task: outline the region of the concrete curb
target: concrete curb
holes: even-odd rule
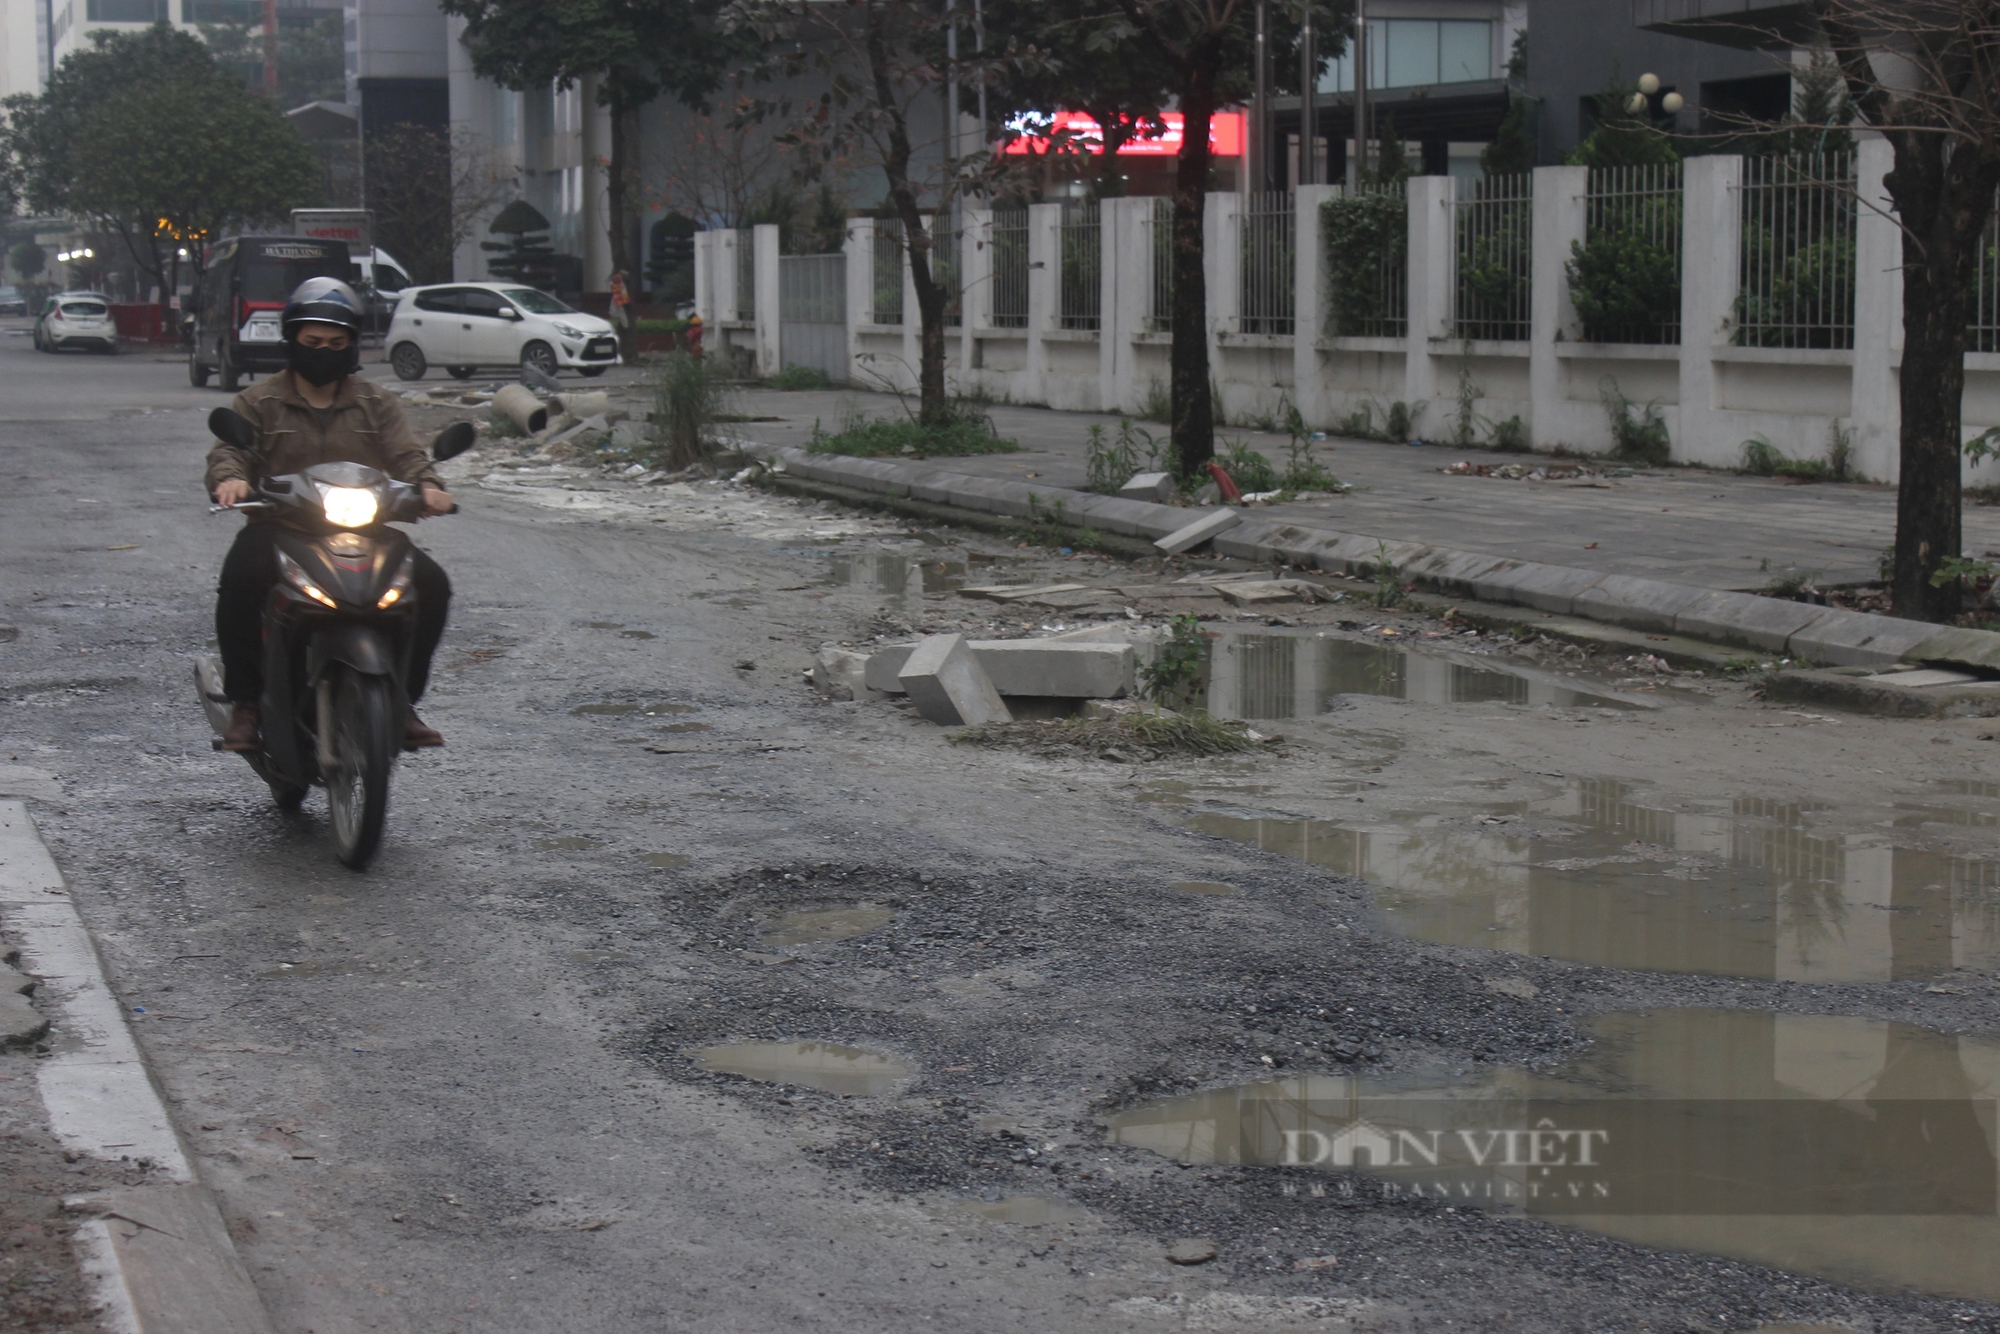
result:
[[[53,1133],[67,1148],[105,1161],[151,1159],[153,1184],[101,1195],[72,1197],[64,1205],[88,1218],[77,1234],[78,1248],[110,1327],[126,1334],[268,1334],[273,1327],[229,1237],[214,1199],[198,1179],[106,979],[96,950],[56,867],[20,800],[0,800],[0,922],[20,939],[23,970],[40,978],[35,998],[53,1022],[52,1053],[36,1063],[39,1091]]]
[[[1211,539],[1219,554],[1262,563],[1277,560],[1330,573],[1370,576],[1385,561],[1419,589],[1710,642],[1824,666],[1886,667],[1903,661],[1986,672],[2000,671],[2000,633],[1935,625],[1675,582],[1549,565],[1313,527],[1242,512],[1242,520]],[[1154,542],[1184,528],[1200,511],[1050,487],[1037,488],[893,461],[808,454],[793,447],[768,447],[752,451],[790,477],[877,495],[906,497],[973,514],[1047,515],[1057,503],[1079,524]]]

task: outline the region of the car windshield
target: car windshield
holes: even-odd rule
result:
[[[78,301],[65,303],[61,307],[61,311],[64,315],[74,317],[101,317],[107,313],[107,307],[99,302]]]
[[[574,313],[571,308],[555,298],[534,289],[506,289],[502,294],[530,313],[548,315]]]

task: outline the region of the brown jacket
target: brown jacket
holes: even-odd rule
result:
[[[403,482],[444,487],[426,452],[411,431],[395,394],[359,376],[349,375],[340,385],[324,426],[319,413],[296,392],[289,372],[278,372],[238,394],[232,406],[258,429],[258,450],[249,453],[217,440],[207,456],[206,484],[211,494],[222,481],[234,478],[256,483],[267,477],[295,473],[316,464],[346,461],[374,467]]]

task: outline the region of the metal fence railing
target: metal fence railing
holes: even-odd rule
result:
[[[1246,198],[1241,216],[1239,333],[1292,335],[1295,324],[1295,205],[1292,191],[1252,193]]]
[[[1058,321],[1060,328],[1096,331],[1101,326],[1102,270],[1102,232],[1099,207],[1095,201],[1071,201],[1064,204],[1059,225],[1060,282]]]
[[[1170,332],[1172,325],[1173,285],[1173,244],[1174,204],[1172,198],[1158,197],[1153,200],[1150,210],[1144,221],[1147,237],[1150,268],[1145,328],[1152,332]]]
[[[962,322],[962,278],[961,255],[962,233],[953,216],[946,211],[930,215],[926,222],[930,232],[930,261],[933,280],[940,285],[945,294],[944,324],[948,327],[959,327]]]
[[[1322,206],[1322,235],[1326,246],[1323,278],[1326,288],[1327,331],[1330,335],[1401,338],[1407,336],[1407,297],[1408,239],[1407,202],[1403,185],[1399,182],[1383,186],[1366,186],[1354,194],[1332,199]]]
[[[736,232],[736,268],[735,319],[741,322],[753,322],[756,314],[755,289],[755,262],[754,231],[750,228],[739,228]]]
[[[1465,187],[1455,206],[1456,278],[1454,316],[1456,334],[1460,339],[1522,341],[1530,339],[1532,244],[1532,174],[1487,177]]]
[[[1680,342],[1683,173],[1681,163],[1592,168],[1586,195],[1586,233],[1582,249],[1569,262],[1569,288],[1587,342],[1672,345]]]
[[[1847,349],[1853,346],[1857,206],[1852,155],[1830,153],[1745,158],[1743,175],[1742,252],[1735,341],[1746,346]]]
[[[992,268],[990,314],[992,326],[998,328],[1027,328],[1029,316],[1029,216],[1026,207],[994,209],[992,216]]]
[[[2000,194],[1996,194],[1994,215],[1990,218],[1980,243],[1977,274],[1973,296],[1973,314],[1968,340],[1968,350],[1978,352],[2000,352]]]
[[[871,286],[871,322],[878,325],[901,325],[904,319],[903,299],[904,227],[900,219],[877,219],[873,235]]]

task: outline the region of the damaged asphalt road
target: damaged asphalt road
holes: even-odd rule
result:
[[[450,744],[400,764],[383,854],[359,877],[333,863],[319,797],[286,818],[238,760],[211,752],[186,665],[208,640],[209,590],[232,524],[200,513],[198,415],[183,411],[136,421],[50,425],[5,450],[6,623],[20,634],[0,647],[0,760],[60,784],[32,809],[105,952],[109,972],[278,1327],[283,1331],[868,1330],[1733,1330],[1815,1320],[1864,1331],[2000,1328],[2000,1305],[1853,1287],[1740,1259],[1658,1251],[1548,1222],[1313,1187],[1326,1173],[1179,1160],[1111,1137],[1105,1119],[1152,1100],[1296,1074],[1443,1080],[1574,1065],[1592,1052],[1595,1016],[1689,1006],[1848,1017],[1986,1037],[2000,1027],[1990,969],[1938,991],[1927,977],[1827,983],[1626,970],[1385,933],[1362,880],[1188,826],[1189,801],[1264,819],[1336,801],[1389,815],[1434,797],[1505,802],[1581,773],[1773,790],[1787,772],[1849,796],[1950,773],[1990,779],[1973,723],[1813,722],[1763,707],[1741,686],[1657,713],[1360,698],[1291,725],[1283,755],[1137,766],[963,748],[887,704],[821,702],[800,680],[813,649],[989,612],[829,578],[827,550],[924,549],[897,524],[759,494],[705,496],[700,525],[682,529],[663,508],[559,505],[468,487],[462,515],[417,533],[453,575],[457,600],[426,714]],[[855,1094],[741,1077],[713,1047],[755,1041],[837,1044],[879,1054],[880,1092]],[[786,915],[859,908],[864,930]],[[1212,1241],[1207,1263],[1169,1263],[1169,1245]],[[997,556],[1044,568],[1012,545],[948,534]]]

